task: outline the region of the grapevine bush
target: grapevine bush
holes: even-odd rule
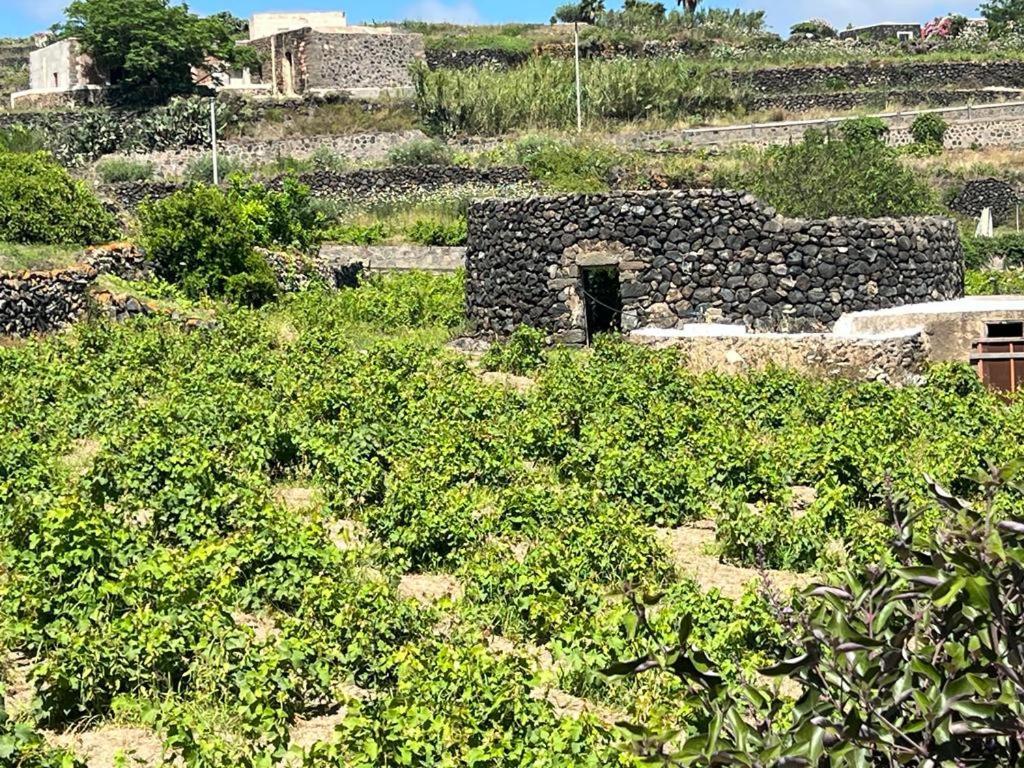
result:
[[[444,347],[462,317],[461,278],[409,274],[368,280],[353,290],[294,294],[258,309],[219,305],[216,325],[189,331],[170,318],[84,323],[62,334],[0,350],[0,646],[26,663],[30,705],[0,720],[0,747],[54,761],[33,733],[131,717],[157,733],[171,753],[196,766],[268,766],[290,758],[311,766],[634,766],[638,757],[617,751],[616,719],[695,734],[708,725],[708,712],[689,702],[686,682],[651,676],[610,680],[595,671],[649,650],[628,617],[643,602],[658,632],[670,632],[688,615],[691,643],[713,663],[729,690],[784,653],[793,639],[786,612],[752,585],[735,598],[702,589],[675,567],[658,528],[717,518],[716,556],[732,564],[822,572],[878,573],[903,560],[888,528],[890,499],[917,519],[912,545],[924,553],[950,512],[935,501],[927,474],[967,504],[986,503],[989,488],[976,472],[987,461],[1010,465],[1024,443],[1022,405],[990,396],[967,367],[936,367],[921,387],[811,380],[776,369],[738,377],[688,374],[679,355],[602,338],[589,350],[552,349],[531,358],[522,387],[482,375],[479,362]],[[303,721],[327,717],[337,730],[311,747],[291,744]],[[440,599],[424,599],[417,585],[439,579],[459,585]],[[817,498],[798,515],[791,507],[794,485],[814,488]],[[1020,490],[1005,488],[999,509],[1020,508]],[[779,693],[778,706],[790,712],[794,701]]]

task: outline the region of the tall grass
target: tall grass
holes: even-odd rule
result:
[[[515,130],[543,128],[568,129],[576,123],[573,62],[543,57],[532,59],[517,69],[506,71],[484,69],[427,71],[424,67],[416,69],[416,103],[425,128],[436,135],[472,134],[497,135]],[[655,117],[667,119],[738,112],[747,107],[747,96],[722,73],[674,59],[615,59],[584,62],[582,75],[584,120],[589,124],[608,121],[632,121]]]

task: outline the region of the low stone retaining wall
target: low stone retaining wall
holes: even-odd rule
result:
[[[847,111],[864,108],[884,109],[893,104],[909,107],[943,107],[973,104],[986,104],[1021,100],[1024,96],[1024,90],[957,89],[953,90],[893,90],[885,89],[877,91],[847,91],[824,93],[765,94],[754,97],[751,105],[754,110],[780,109],[793,112],[820,110],[837,111]]]
[[[997,104],[882,113],[874,115],[891,128],[886,140],[893,146],[903,146],[913,142],[909,127],[918,115],[928,113],[939,115],[950,124],[943,141],[946,148],[1024,145],[1024,101]],[[849,117],[828,118],[662,131],[618,135],[611,140],[621,146],[655,149],[668,145],[689,146],[710,148],[743,144],[762,147],[799,141],[809,128],[830,132]]]
[[[531,52],[520,52],[501,49],[448,50],[426,49],[426,64],[431,69],[453,69],[460,70],[478,67],[488,67],[498,69],[508,69],[521,65],[530,58]]]
[[[420,270],[435,273],[451,273],[463,268],[465,263],[466,249],[462,247],[417,246],[413,245],[379,246],[348,246],[325,242],[320,248],[318,260],[322,268],[333,271],[340,267],[349,267],[358,263],[363,271],[380,272]]]
[[[317,151],[326,151],[350,161],[376,161],[384,159],[392,149],[414,141],[426,139],[426,135],[417,130],[397,132],[380,132],[323,136],[296,137],[261,141],[225,141],[218,144],[219,157],[249,165],[268,163],[283,157],[304,160],[311,158]],[[209,155],[209,149],[205,147],[143,153],[108,155],[102,159],[125,159],[150,163],[158,176],[171,177],[182,176],[190,164]]]
[[[32,271],[0,274],[0,334],[11,336],[25,336],[59,330],[80,317],[86,310],[88,304],[86,292],[98,272],[84,263],[66,269],[43,271]]]
[[[313,194],[319,197],[355,198],[360,200],[373,199],[392,199],[418,193],[431,192],[446,188],[459,187],[500,187],[528,184],[530,180],[528,171],[521,167],[500,167],[478,168],[463,166],[394,166],[382,168],[363,169],[347,172],[319,171],[301,174],[299,180],[310,187]]]
[[[729,335],[684,334],[658,329],[639,329],[629,334],[629,341],[657,349],[678,348],[686,358],[687,368],[697,373],[713,372],[735,374],[776,366],[819,378],[841,378],[878,381],[900,385],[917,383],[929,360],[928,343],[920,328],[874,336],[854,337],[839,336],[829,333],[784,334],[768,333]]]
[[[299,174],[299,181],[308,186],[315,197],[348,199],[362,203],[381,202],[409,196],[459,188],[488,191],[514,188],[537,189],[525,168],[513,167],[476,168],[461,166],[396,166],[392,167],[362,169],[348,172],[318,171]],[[134,210],[144,199],[161,200],[188,185],[176,182],[125,182],[100,188],[101,196],[123,209]],[[266,183],[269,188],[280,188],[283,179],[277,178]]]
[[[84,314],[88,306],[87,290],[98,274],[109,273],[128,279],[135,279],[145,275],[149,268],[140,250],[130,243],[115,243],[86,249],[81,263],[65,268],[53,270],[0,273],[0,335],[21,336],[58,330],[72,323]]]
[[[757,93],[775,94],[789,92],[868,88],[936,89],[953,86],[978,88],[991,87],[1024,88],[1024,61],[948,62],[908,62],[852,63],[848,65],[796,67],[775,67],[733,72],[730,77],[735,85],[748,88]]]

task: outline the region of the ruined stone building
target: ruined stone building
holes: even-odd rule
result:
[[[229,88],[250,90],[276,96],[287,96],[345,91],[357,95],[375,96],[382,91],[405,89],[412,86],[411,64],[425,57],[422,35],[398,32],[389,27],[349,26],[343,12],[316,13],[267,13],[254,15],[250,20],[250,40],[246,43],[259,53],[262,62],[257,72],[247,69],[230,74],[222,84]]]

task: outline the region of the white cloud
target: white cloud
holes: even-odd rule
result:
[[[481,14],[471,0],[457,0],[447,3],[442,0],[416,0],[416,2],[406,6],[400,11],[400,17],[404,20],[414,20],[430,22],[445,22],[459,24],[481,24]]]

